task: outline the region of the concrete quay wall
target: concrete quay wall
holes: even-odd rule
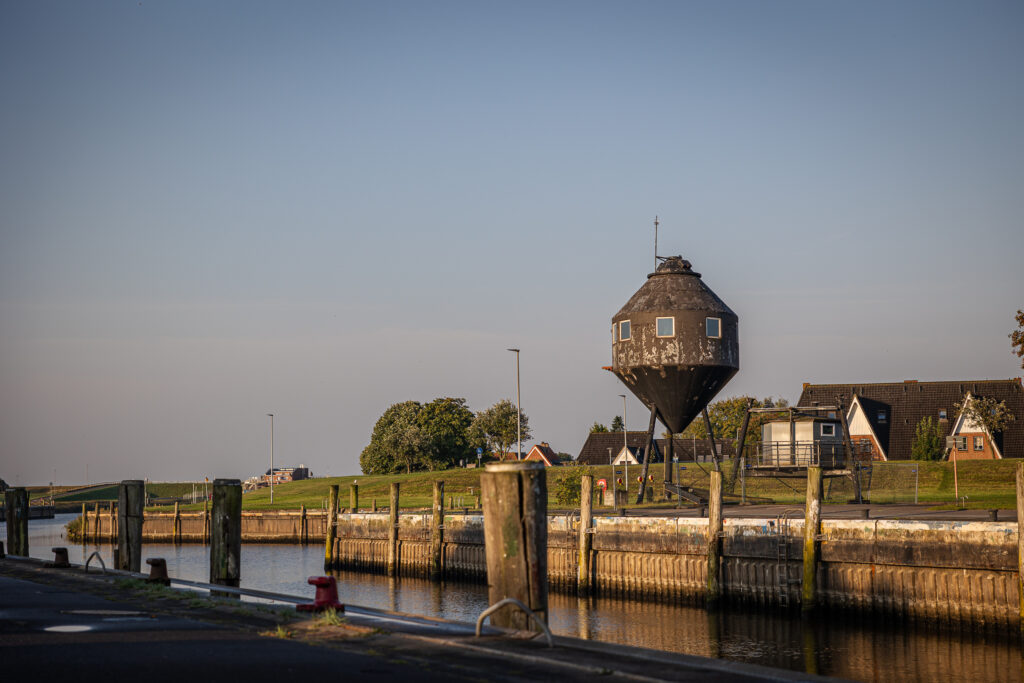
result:
[[[816,595],[819,603],[837,608],[931,620],[1011,627],[1019,626],[1017,523],[880,520],[825,520],[821,525]],[[594,519],[591,583],[596,593],[656,601],[703,603],[707,586],[708,519],[671,517],[599,517]],[[733,601],[785,607],[799,605],[803,570],[803,519],[725,519],[720,546],[723,597]],[[388,554],[388,513],[339,513],[331,568],[384,573]],[[485,582],[486,572],[482,515],[445,515],[442,551],[443,574],[446,578]],[[242,512],[243,542],[323,543],[327,533],[325,511]],[[548,576],[551,589],[574,592],[579,562],[579,519],[561,515],[548,517]],[[431,514],[400,514],[397,554],[400,575],[429,576],[430,561]],[[206,513],[146,513],[142,536],[146,542],[206,542],[209,534]],[[90,540],[113,541],[116,537],[116,516],[106,511],[86,514],[86,532]]]

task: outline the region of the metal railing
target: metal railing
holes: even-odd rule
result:
[[[819,466],[827,468],[842,468],[845,464],[845,448],[841,442],[804,441],[772,441],[752,444],[747,452],[748,464],[753,467],[762,467],[777,468]]]

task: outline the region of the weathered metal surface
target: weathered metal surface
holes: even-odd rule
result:
[[[725,303],[706,286],[688,262],[679,257],[667,258],[612,319],[614,330],[611,369],[645,405],[656,407],[661,418],[673,433],[681,432],[739,369],[738,318]],[[673,335],[657,336],[656,321],[659,317],[673,317]],[[721,320],[720,337],[708,337],[705,326],[708,316]],[[630,339],[619,340],[619,323],[629,320]]]

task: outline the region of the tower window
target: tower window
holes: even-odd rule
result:
[[[656,320],[656,337],[670,337],[674,336],[674,317],[658,317]]]
[[[706,335],[710,338],[721,338],[721,319],[709,317],[706,320]]]
[[[631,328],[629,320],[624,320],[619,323],[619,341],[625,341],[631,339]]]

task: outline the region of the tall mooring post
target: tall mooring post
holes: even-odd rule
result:
[[[399,513],[400,483],[393,481],[390,485],[390,497],[388,539],[387,575],[392,577],[397,575],[398,563],[398,547]]]
[[[333,569],[334,559],[334,549],[337,531],[338,506],[339,502],[339,485],[330,485],[329,490],[326,525],[324,565],[325,570]]]
[[[579,596],[585,596],[589,594],[591,589],[591,554],[593,534],[592,529],[593,517],[592,513],[593,491],[593,476],[588,473],[581,478],[579,545],[577,591]]]
[[[29,553],[28,521],[29,515],[27,490],[21,487],[8,489],[5,493],[5,517],[7,534],[8,554],[27,557]]]
[[[210,583],[225,586],[238,587],[240,582],[241,513],[242,503],[242,491],[241,482],[237,479],[216,479],[213,484],[213,497],[211,521],[210,566]]]
[[[350,511],[354,513],[358,512],[359,504],[359,499],[358,484],[354,483],[350,485]]]
[[[433,498],[431,528],[430,563],[430,581],[440,581],[443,577],[443,563],[444,499],[444,481],[435,481],[433,485]]]
[[[141,569],[142,536],[144,517],[145,487],[143,480],[124,480],[118,486],[118,514],[117,535],[118,548],[116,569],[139,573]]]
[[[518,599],[530,608],[538,618],[546,623],[548,619],[547,548],[547,494],[545,469],[541,462],[488,463],[481,479],[489,601],[492,605],[506,598]],[[497,626],[522,630],[536,627],[518,607],[507,605],[493,614],[492,621]]]
[[[822,487],[822,467],[808,467],[807,478],[806,506],[803,545],[803,571],[801,597],[802,611],[807,612],[813,611],[816,607],[816,596],[817,568],[819,552],[819,545],[818,538],[820,530]]]
[[[706,600],[709,606],[717,604],[721,597],[722,591],[720,574],[721,538],[723,527],[722,504],[722,472],[717,470],[710,472],[710,483],[708,513],[707,560],[707,571]]]
[[[1018,463],[1016,467],[1016,499],[1018,542],[1018,583],[1019,605],[1019,622],[1022,640],[1024,640],[1024,463]]]
[[[175,501],[174,507],[173,528],[172,536],[173,536],[173,544],[180,544],[182,541],[182,523],[180,513],[179,501]]]

